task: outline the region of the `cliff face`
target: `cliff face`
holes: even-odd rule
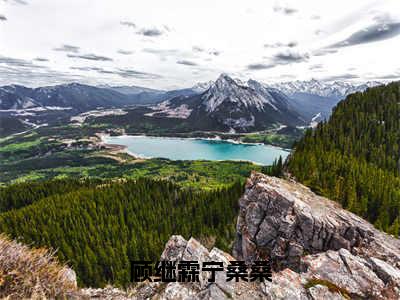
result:
[[[233,253],[236,258],[251,262],[257,259],[270,259],[276,272],[272,283],[264,285],[264,291],[274,299],[321,299],[312,295],[321,292],[320,284],[331,285],[331,291],[337,289],[354,298],[359,297],[369,299],[400,299],[400,241],[375,229],[372,225],[355,215],[342,209],[337,203],[316,195],[301,184],[259,174],[253,173],[248,180],[245,193],[239,201],[240,209],[237,224],[237,233]],[[303,287],[319,287],[312,293]],[[285,283],[291,282],[292,289],[283,287]],[[287,296],[297,291],[297,298]]]

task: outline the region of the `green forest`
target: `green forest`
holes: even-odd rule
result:
[[[341,203],[343,207],[359,215],[373,223],[376,227],[395,235],[399,235],[400,217],[400,83],[392,83],[385,86],[371,88],[364,92],[352,94],[338,104],[328,122],[320,123],[315,130],[308,130],[303,139],[296,143],[295,150],[288,163],[288,169],[295,178],[311,188],[318,193]]]
[[[234,239],[236,217],[238,213],[238,200],[243,192],[243,183],[239,182],[209,191],[179,187],[171,182],[142,178],[137,180],[102,181],[96,180],[78,180],[68,179],[16,184],[0,189],[0,232],[5,232],[12,237],[37,247],[45,246],[58,250],[57,254],[61,261],[67,263],[77,272],[79,285],[104,287],[108,282],[118,286],[125,286],[130,282],[130,260],[150,260],[156,262],[170,236],[174,234],[181,234],[187,239],[193,236],[208,246],[216,246],[222,249],[229,250]]]

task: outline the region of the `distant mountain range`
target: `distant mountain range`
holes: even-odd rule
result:
[[[245,82],[232,78],[225,74],[221,74],[217,80],[198,84],[189,88],[167,91],[134,86],[92,86],[75,83],[35,88],[29,88],[18,85],[12,85],[0,87],[0,109],[3,113],[10,110],[42,109],[68,109],[70,114],[76,114],[96,109],[121,108],[137,105],[151,105],[148,109],[143,111],[146,118],[185,119],[194,128],[205,130],[248,131],[265,129],[274,126],[302,126],[328,118],[333,107],[342,99],[351,93],[362,91],[371,86],[378,85],[378,82],[369,82],[362,85],[353,85],[349,83],[339,82],[328,83],[315,80],[305,81],[297,81],[274,84],[264,84],[251,79]]]
[[[370,81],[360,85],[355,85],[347,82],[343,82],[337,81],[330,83],[313,79],[308,81],[297,81],[285,82],[274,84],[268,86],[278,89],[290,97],[299,93],[316,95],[321,97],[325,97],[333,99],[340,100],[350,94],[357,92],[366,90],[369,87],[380,85],[382,83],[375,81]]]
[[[318,121],[328,118],[331,114],[333,108],[339,101],[344,99],[348,95],[357,92],[365,91],[369,87],[371,87],[382,84],[380,82],[372,81],[360,85],[356,85],[346,82],[341,82],[337,81],[329,83],[313,79],[308,81],[296,81],[273,84],[269,85],[269,86],[277,89],[284,93],[292,99],[292,107],[305,118],[308,120],[312,119],[318,116]]]
[[[19,109],[24,109],[36,107],[56,106],[59,107],[68,107],[77,111],[82,112],[102,107],[102,108],[119,107],[130,105],[145,105],[158,103],[168,99],[180,96],[193,96],[205,90],[198,86],[190,88],[167,91],[158,90],[133,86],[99,86],[97,87],[76,83],[67,84],[35,88],[29,88],[18,85],[11,85],[0,87],[0,110]]]
[[[76,83],[61,85],[36,88],[32,89],[17,85],[4,86],[0,88],[0,107],[2,110],[13,109],[24,109],[36,107],[55,107],[70,108],[79,112],[83,112],[98,107],[103,107],[122,106],[130,103],[130,97],[126,95],[107,89],[84,85]]]

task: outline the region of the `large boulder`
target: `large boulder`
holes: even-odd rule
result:
[[[260,258],[266,258],[271,260],[275,269],[280,270],[287,267],[299,271],[301,267],[301,258],[308,254],[313,254],[333,250],[345,249],[358,256],[365,258],[375,257],[386,262],[396,268],[400,268],[400,241],[376,229],[365,220],[343,209],[337,203],[316,195],[309,189],[298,183],[264,175],[254,172],[247,181],[245,193],[239,201],[240,211],[237,222],[237,231],[233,254],[237,258],[251,262]]]

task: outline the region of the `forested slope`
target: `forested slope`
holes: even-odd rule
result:
[[[347,209],[358,214],[373,223],[379,228],[396,235],[399,234],[400,212],[400,82],[369,89],[362,93],[356,93],[349,96],[337,105],[329,121],[321,124],[314,130],[309,130],[303,139],[296,144],[295,150],[288,163],[289,170],[297,179],[323,195],[340,202]]]
[[[0,214],[0,232],[5,232],[14,238],[21,238],[23,242],[37,246],[47,246],[58,250],[58,255],[62,262],[67,262],[77,272],[79,283],[88,286],[103,286],[108,282],[118,285],[125,285],[130,280],[130,260],[148,260],[157,261],[166,242],[172,234],[181,234],[187,238],[193,236],[205,241],[216,240],[216,246],[227,250],[234,237],[236,216],[238,211],[237,202],[243,191],[243,187],[241,183],[212,191],[194,191],[190,189],[182,189],[171,183],[146,179],[140,179],[135,181],[108,182],[96,185],[92,182],[78,183],[71,180],[36,183],[28,193],[26,185],[15,185],[2,189],[2,196],[12,191],[13,199],[3,197],[0,206],[10,208],[10,203],[15,203],[19,209],[12,209]],[[26,199],[34,199],[32,204],[21,207],[24,203],[30,204]],[[52,192],[43,195],[43,190]]]

